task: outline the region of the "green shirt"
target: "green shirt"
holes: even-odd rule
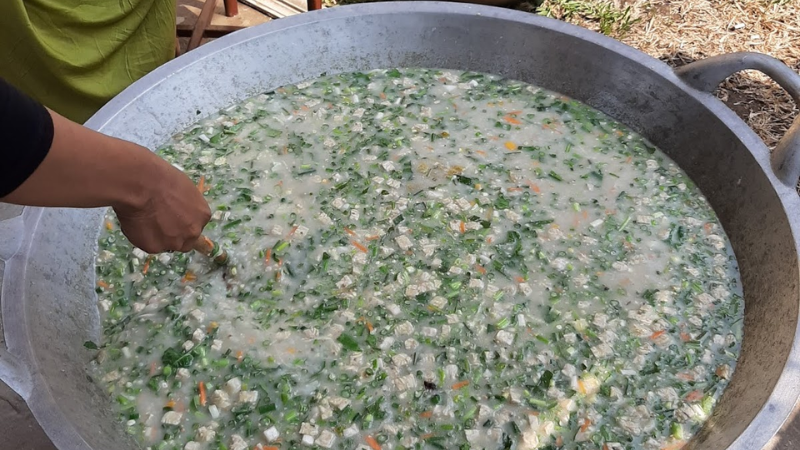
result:
[[[176,0],[0,0],[0,76],[55,111],[77,122],[84,122],[109,100],[133,82],[173,57],[175,46]]]

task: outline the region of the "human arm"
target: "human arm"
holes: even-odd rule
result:
[[[204,198],[187,176],[145,148],[133,143],[113,138],[81,126],[43,108],[0,80],[0,142],[7,143],[0,147],[0,200],[9,203],[34,206],[87,208],[109,206],[115,210],[124,233],[134,245],[150,253],[174,250],[189,251],[210,218],[210,210]]]

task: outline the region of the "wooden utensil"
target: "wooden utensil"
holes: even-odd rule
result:
[[[203,235],[201,235],[195,243],[193,249],[198,252],[208,257],[218,264],[223,265],[227,265],[229,260],[227,252],[216,243],[209,238]]]

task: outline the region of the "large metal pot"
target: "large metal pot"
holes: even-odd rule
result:
[[[154,148],[197,119],[257,92],[327,73],[394,67],[430,67],[484,71],[533,83],[570,96],[605,112],[647,137],[686,170],[710,201],[731,240],[740,264],[746,302],[744,339],[740,361],[732,381],[710,420],[687,448],[747,450],[767,448],[800,396],[800,351],[798,333],[800,298],[800,201],[793,187],[799,175],[800,122],[795,123],[771,161],[767,147],[736,115],[708,93],[727,76],[741,69],[758,69],[773,77],[800,102],[800,77],[775,59],[756,54],[727,55],[691,64],[676,73],[663,63],[609,38],[561,22],[514,11],[462,4],[401,2],[344,7],[287,18],[236,33],[200,48],[152,72],[114,99],[88,122],[89,127]],[[18,252],[8,261],[2,295],[2,318],[8,350],[0,349],[0,376],[25,398],[45,431],[61,450],[130,449],[135,447],[118,428],[105,392],[90,381],[84,367],[93,355],[81,344],[98,338],[100,326],[94,291],[93,256],[104,210],[28,209],[24,213]]]

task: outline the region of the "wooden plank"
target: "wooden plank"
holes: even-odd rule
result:
[[[218,25],[212,24],[207,26],[205,30],[204,37],[209,38],[217,38],[248,27],[247,26],[233,25]],[[190,37],[192,34],[194,29],[191,25],[183,24],[178,24],[176,31],[178,37]]]
[[[239,0],[243,3],[261,12],[274,18],[280,18],[302,13],[307,11],[307,0]]]
[[[217,1],[218,0],[206,0],[197,19],[187,47],[187,52],[196,48],[200,45],[206,29],[209,25],[213,17]]]

